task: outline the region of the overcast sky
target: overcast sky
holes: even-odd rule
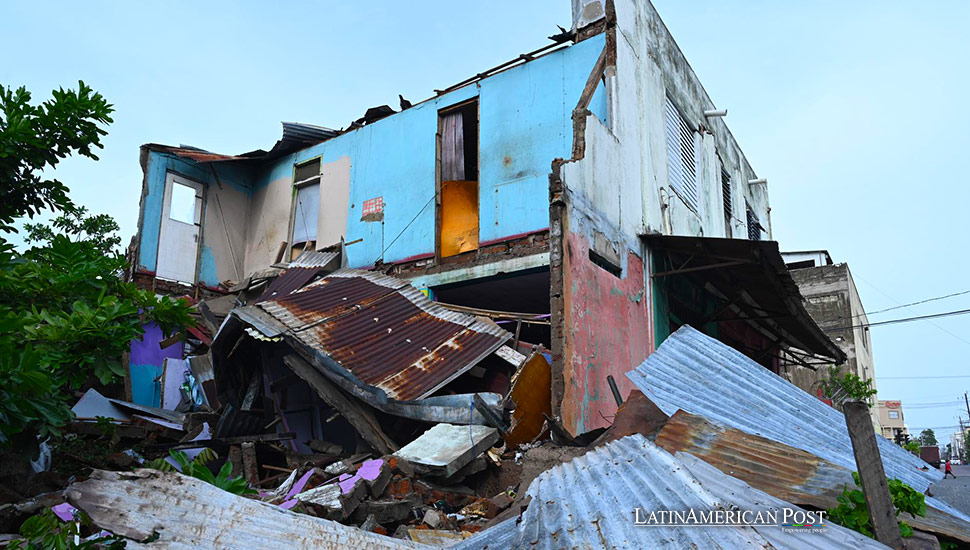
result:
[[[728,123],[759,176],[768,177],[774,236],[784,250],[828,249],[837,262],[848,262],[869,312],[969,289],[967,247],[970,189],[966,175],[970,125],[970,33],[966,32],[970,3],[709,1],[659,0],[654,3],[717,106],[729,109]],[[70,186],[76,202],[117,218],[126,245],[136,228],[141,177],[137,147],[143,143],[188,144],[227,154],[271,147],[281,134],[281,119],[341,128],[376,104],[396,105],[398,92],[414,101],[547,42],[545,37],[570,24],[569,0],[466,2],[186,2],[49,2],[35,0],[0,2],[0,84],[28,87],[39,101],[57,86],[73,87],[80,78],[104,94],[117,110],[99,163],[80,158],[64,162],[57,175]],[[967,416],[962,394],[970,388],[970,378],[927,378],[970,374],[970,315],[871,328],[880,399],[902,399],[910,431],[933,426],[944,445],[960,414]],[[970,294],[871,316],[872,321],[970,308]]]

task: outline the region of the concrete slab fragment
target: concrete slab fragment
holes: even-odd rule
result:
[[[416,470],[422,473],[447,477],[452,475],[492,446],[499,439],[499,432],[494,428],[479,425],[459,426],[448,424],[437,424],[399,451],[394,455],[407,461],[414,466]]]

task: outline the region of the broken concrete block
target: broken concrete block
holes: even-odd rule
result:
[[[424,517],[422,521],[433,529],[437,528],[441,524],[442,520],[441,515],[438,511],[433,509],[428,509],[425,513]]]
[[[346,479],[340,480],[336,483],[332,483],[314,488],[294,496],[295,499],[305,503],[312,504],[324,510],[328,519],[342,520],[347,518],[357,507],[366,495],[366,486],[364,480],[356,476],[351,476]]]
[[[365,530],[363,531],[373,532],[375,528],[379,526],[376,518],[374,514],[369,514],[366,518],[364,522],[360,525],[360,529]]]
[[[448,424],[437,424],[412,442],[395,453],[396,456],[409,462],[418,472],[443,477],[451,476],[484,452],[498,440],[499,434],[495,428],[477,425],[459,426]]]
[[[349,472],[352,466],[345,461],[340,461],[332,464],[324,468],[325,473],[334,476]]]
[[[375,498],[379,498],[384,492],[391,478],[391,471],[383,459],[372,459],[364,462],[358,470],[356,475],[360,476],[365,481],[369,494]]]
[[[419,496],[413,493],[405,499],[367,500],[361,502],[350,518],[355,522],[361,521],[361,517],[365,519],[369,516],[374,516],[379,524],[394,523],[413,519],[413,509],[424,504]]]
[[[502,493],[495,496],[488,500],[486,515],[486,518],[491,519],[495,517],[510,506],[515,501],[506,493]]]
[[[305,443],[310,449],[317,453],[332,455],[340,455],[344,453],[342,445],[320,440],[310,440]]]

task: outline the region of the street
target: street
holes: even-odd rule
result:
[[[930,491],[934,496],[950,504],[966,514],[970,514],[970,465],[953,465],[952,469],[956,479],[949,477],[931,486]]]

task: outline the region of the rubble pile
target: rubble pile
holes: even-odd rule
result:
[[[551,415],[550,353],[500,328],[492,313],[447,308],[401,280],[375,273],[339,268],[340,254],[312,252],[281,269],[233,285],[233,293],[196,304],[203,327],[184,358],[167,359],[162,385],[178,388],[178,399],[163,400],[169,407],[152,407],[107,397],[91,388],[76,403],[70,436],[49,454],[46,492],[37,486],[0,506],[0,532],[13,533],[30,516],[47,510],[66,524],[77,524],[79,537],[121,536],[131,548],[257,548],[282,543],[299,548],[494,548],[575,544],[596,548],[621,547],[681,536],[673,531],[631,529],[624,515],[643,503],[665,502],[670,494],[698,506],[786,505],[818,510],[833,506],[844,484],[851,483],[845,449],[832,443],[842,436],[835,410],[815,410],[813,418],[831,417],[828,425],[805,423],[796,437],[758,424],[801,413],[790,404],[799,400],[804,411],[826,406],[791,388],[729,347],[683,328],[629,376],[641,389],[626,396],[609,428],[573,436]],[[841,528],[822,534],[778,539],[776,533],[739,527],[692,534],[691,539],[719,546],[729,540],[770,547],[879,547],[876,543]],[[921,536],[970,544],[970,518],[930,499],[928,515],[914,523]],[[753,385],[738,389],[728,380],[715,384],[692,380],[705,361],[724,377],[726,360]],[[912,458],[886,452],[887,469],[907,472]],[[778,398],[759,398],[757,388],[773,387]],[[932,481],[933,475],[909,473],[913,483]],[[748,400],[756,415],[731,406]]]

